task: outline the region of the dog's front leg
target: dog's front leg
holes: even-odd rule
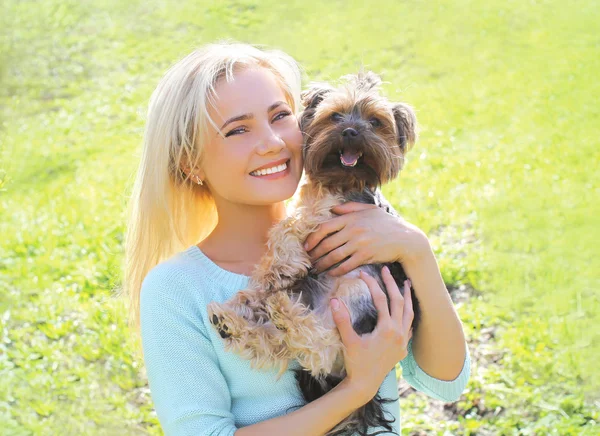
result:
[[[267,244],[268,250],[259,263],[253,273],[252,280],[257,286],[269,293],[288,288],[298,279],[305,276],[312,265],[310,258],[303,246],[303,242],[307,235],[306,224],[295,218],[291,217],[278,223],[270,230]]]
[[[250,327],[255,325],[262,320],[267,320],[264,307],[265,292],[255,287],[250,288],[239,291],[230,299],[222,303],[214,302],[209,303],[207,307],[207,312],[211,323],[223,339],[227,339],[231,337],[239,337],[246,333]]]
[[[259,287],[270,293],[276,291],[288,289],[298,280],[306,276],[312,265],[310,257],[303,246],[306,239],[318,226],[332,217],[331,208],[336,205],[342,203],[343,199],[341,195],[329,193],[321,197],[319,193],[312,193],[306,194],[306,205],[302,206],[298,214],[281,221],[269,231],[267,246],[268,250],[252,274],[252,281]]]

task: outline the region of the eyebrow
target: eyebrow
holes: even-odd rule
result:
[[[238,121],[253,119],[254,115],[249,113],[248,114],[244,114],[230,118],[224,123],[220,130],[222,130],[229,124]],[[288,104],[285,102],[281,101],[277,101],[269,106],[267,109],[267,112],[270,112],[278,107],[283,104]]]

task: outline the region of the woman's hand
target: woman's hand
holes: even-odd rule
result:
[[[378,312],[378,318],[376,326],[373,332],[360,336],[354,331],[347,307],[337,299],[332,299],[330,303],[334,320],[341,336],[344,347],[344,358],[347,375],[344,381],[356,393],[358,401],[366,403],[374,397],[387,375],[397,363],[407,356],[407,344],[412,335],[413,308],[410,292],[410,280],[404,281],[404,298],[387,267],[383,268],[382,277],[390,299],[389,308],[385,294],[373,277],[361,271],[360,278],[365,281],[369,289]]]
[[[315,272],[319,273],[327,269],[331,266],[347,258],[343,263],[328,273],[333,276],[343,275],[361,265],[374,263],[401,262],[414,259],[424,252],[429,248],[429,242],[426,236],[420,229],[401,218],[392,215],[375,205],[353,202],[333,207],[331,211],[339,215],[321,224],[305,241],[305,247],[314,265]]]

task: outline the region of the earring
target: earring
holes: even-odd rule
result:
[[[203,181],[198,177],[200,176],[196,176],[196,182],[197,184],[202,186],[203,185]]]

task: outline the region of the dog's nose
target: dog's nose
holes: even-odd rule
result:
[[[348,137],[350,138],[358,136],[359,132],[353,128],[347,128],[342,131],[342,136],[344,137]]]

